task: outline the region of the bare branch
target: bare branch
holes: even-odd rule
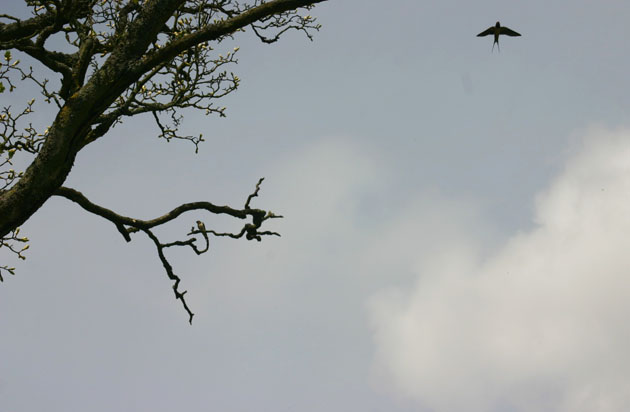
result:
[[[248,197],[243,208],[248,209],[250,208],[249,205],[250,202],[253,198],[258,196],[258,193],[260,189],[260,186],[264,179],[264,177],[260,178],[255,187],[255,191],[251,194]]]
[[[247,197],[246,207],[240,210],[231,208],[227,206],[218,206],[208,202],[196,202],[184,204],[159,217],[149,220],[136,219],[121,215],[107,208],[97,205],[86,198],[82,193],[67,187],[60,187],[55,194],[73,201],[87,211],[109,220],[123,236],[128,243],[131,239],[131,233],[143,232],[152,240],[157,249],[159,258],[162,263],[167,275],[173,282],[173,288],[176,299],[180,300],[189,316],[189,321],[192,322],[193,313],[189,309],[184,296],[186,292],[179,292],[180,277],[175,274],[172,266],[164,254],[164,249],[177,246],[190,247],[198,256],[209,250],[209,234],[218,237],[230,237],[236,239],[244,236],[249,240],[261,241],[262,236],[280,236],[279,233],[259,230],[264,220],[283,217],[268,211],[250,208],[249,204],[252,198],[258,195],[263,178],[261,178],[256,185],[255,191]],[[192,236],[185,240],[177,240],[163,244],[151,229],[169,222],[188,211],[204,211],[214,214],[225,214],[242,219],[251,216],[252,222],[244,224],[239,232],[219,232],[207,229],[205,223],[200,220],[196,220],[196,227],[191,228],[187,236]],[[201,235],[205,244],[204,248],[200,249],[196,246],[196,235]]]
[[[192,320],[194,315],[188,306],[184,296],[188,291],[179,292],[179,285],[181,280],[180,277],[175,274],[172,267],[164,255],[163,250],[166,246],[161,244],[156,236],[148,229],[142,229],[147,235],[154,243],[157,249],[158,255],[164,267],[168,277],[173,281],[173,286],[172,286],[176,299],[180,300],[184,308],[189,316],[189,324],[193,325],[192,324]]]

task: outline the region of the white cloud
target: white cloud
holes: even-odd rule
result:
[[[569,161],[564,170],[536,200],[535,227],[512,237],[495,252],[483,255],[479,253],[481,240],[473,215],[464,216],[455,208],[446,208],[427,219],[426,211],[413,208],[386,234],[384,249],[397,245],[419,245],[407,259],[418,279],[410,292],[394,289],[381,292],[371,301],[370,310],[376,346],[376,374],[396,391],[435,411],[613,411],[630,410],[630,216],[630,132],[593,131]],[[417,241],[423,222],[429,222],[435,234],[441,232],[434,222],[446,222],[446,229],[429,247]],[[392,258],[392,266],[400,271],[399,258]],[[412,231],[409,222],[417,222]]]

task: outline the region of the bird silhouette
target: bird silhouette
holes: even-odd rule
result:
[[[497,21],[495,26],[492,26],[477,35],[479,37],[490,35],[494,35],[494,40],[492,48],[493,52],[494,48],[495,43],[500,53],[499,39],[499,35],[518,36],[522,35],[504,26],[501,26],[499,21]]]

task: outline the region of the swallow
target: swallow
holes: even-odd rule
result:
[[[198,220],[199,221],[196,221],[197,226],[200,232],[204,234],[207,232],[206,229],[205,225],[202,221]]]
[[[493,51],[495,43],[500,53],[499,40],[499,35],[518,36],[522,35],[512,30],[507,27],[499,25],[501,23],[497,21],[495,26],[492,26],[477,35],[477,37],[487,36],[492,34],[494,36],[494,40],[492,50]]]

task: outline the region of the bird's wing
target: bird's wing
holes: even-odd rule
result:
[[[489,35],[494,34],[494,30],[495,28],[496,27],[492,26],[490,27],[484,31],[478,34],[477,37],[485,36]]]
[[[513,36],[520,36],[522,35],[506,27],[502,26],[500,29],[500,34],[504,35]]]

